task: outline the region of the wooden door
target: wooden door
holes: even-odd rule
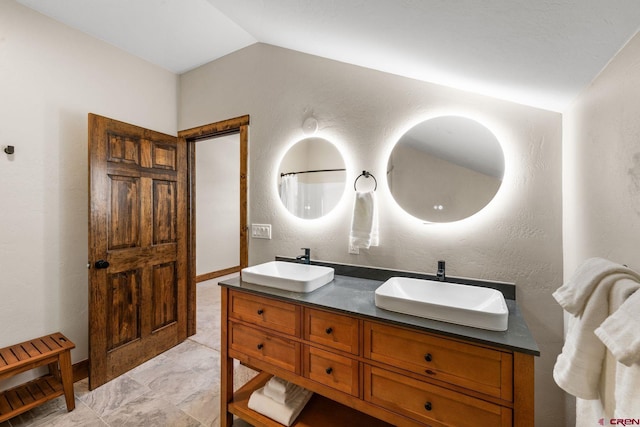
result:
[[[89,118],[89,332],[90,367],[89,386],[92,390],[183,341],[187,336],[187,167],[185,144],[175,137],[91,114]]]

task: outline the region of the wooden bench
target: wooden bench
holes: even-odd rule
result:
[[[0,380],[8,378],[18,374],[48,364],[49,374],[0,393],[0,423],[18,415],[59,396],[64,395],[68,411],[72,411],[75,407],[75,401],[73,389],[73,377],[70,352],[76,346],[61,333],[56,333],[0,349]]]

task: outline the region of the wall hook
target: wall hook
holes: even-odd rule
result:
[[[15,151],[15,147],[11,145],[4,147],[4,152],[9,155],[13,155]]]

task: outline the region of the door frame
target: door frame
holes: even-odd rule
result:
[[[178,132],[178,140],[187,146],[188,187],[187,202],[188,235],[187,260],[187,313],[187,336],[195,335],[196,331],[196,267],[195,263],[196,249],[196,212],[195,171],[196,142],[202,140],[238,133],[240,137],[240,225],[239,235],[240,241],[240,264],[239,268],[224,270],[227,275],[248,266],[248,232],[247,204],[248,137],[248,129],[250,121],[250,115],[246,115],[192,128]]]

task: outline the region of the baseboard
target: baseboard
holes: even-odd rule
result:
[[[72,365],[73,375],[73,382],[77,382],[86,378],[88,378],[89,372],[89,360],[85,359]]]
[[[197,283],[219,277],[238,272],[241,270],[240,266],[235,266],[237,267],[233,267],[226,269],[217,271],[196,276],[195,281],[196,279],[196,284]]]

